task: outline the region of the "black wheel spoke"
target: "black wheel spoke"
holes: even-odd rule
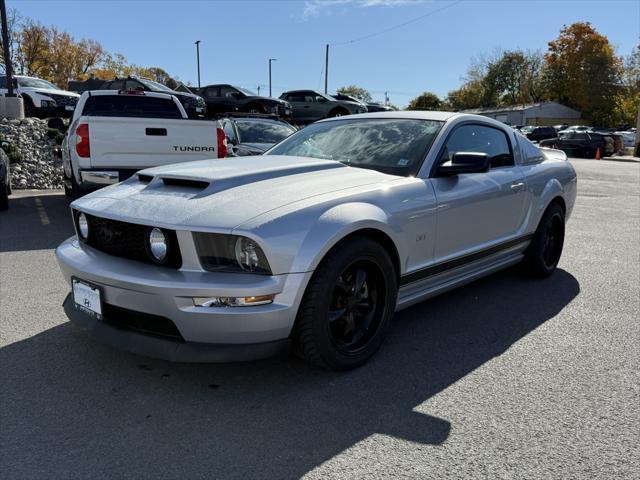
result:
[[[354,293],[358,294],[362,290],[366,280],[366,274],[365,270],[361,269],[356,270],[355,280]]]
[[[338,320],[345,314],[346,310],[346,309],[342,308],[340,309],[330,310],[329,313],[329,322],[334,322]]]

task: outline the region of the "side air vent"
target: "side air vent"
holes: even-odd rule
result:
[[[138,174],[137,176],[139,181],[142,183],[150,183],[153,178],[154,177],[150,175]]]
[[[172,178],[163,178],[162,181],[167,186],[178,186],[196,189],[203,190],[209,186],[209,182],[205,181],[201,181],[188,179]]]

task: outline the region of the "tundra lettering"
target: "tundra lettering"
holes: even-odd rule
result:
[[[173,146],[174,150],[174,151],[187,152],[192,152],[211,151],[215,151],[215,147],[213,146]]]

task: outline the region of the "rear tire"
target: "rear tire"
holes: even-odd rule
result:
[[[292,333],[294,353],[312,365],[331,370],[346,370],[355,368],[365,363],[378,349],[386,336],[395,309],[397,297],[397,277],[391,258],[381,245],[364,237],[358,237],[330,252],[317,268],[305,292]]]
[[[565,230],[565,213],[558,203],[552,203],[545,211],[531,242],[525,252],[525,257],[521,265],[524,272],[531,276],[538,278],[545,278],[550,276],[556,269],[561,256],[564,242]]]
[[[73,174],[72,174],[70,180],[65,174],[64,190],[66,197],[70,200],[74,200],[80,198],[82,194]],[[67,186],[67,181],[71,182],[71,187]]]
[[[0,189],[0,211],[2,211],[7,210],[9,206],[8,197],[10,193],[10,186],[8,185],[4,185],[5,180],[4,178],[0,178],[0,185],[2,186]]]

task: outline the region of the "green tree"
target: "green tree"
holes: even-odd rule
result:
[[[442,106],[442,102],[436,94],[429,92],[423,92],[422,94],[415,98],[410,101],[407,110],[440,110]]]
[[[359,87],[355,85],[350,85],[348,86],[341,87],[337,89],[337,93],[354,97],[366,103],[372,102],[372,97],[369,91],[363,88]]]
[[[582,112],[583,117],[591,119],[596,124],[610,124],[613,120],[613,114],[620,85],[620,78],[622,71],[622,62],[615,54],[614,49],[605,35],[600,34],[588,23],[579,22],[563,28],[558,38],[550,42],[545,58],[545,74],[548,90],[551,97]]]

